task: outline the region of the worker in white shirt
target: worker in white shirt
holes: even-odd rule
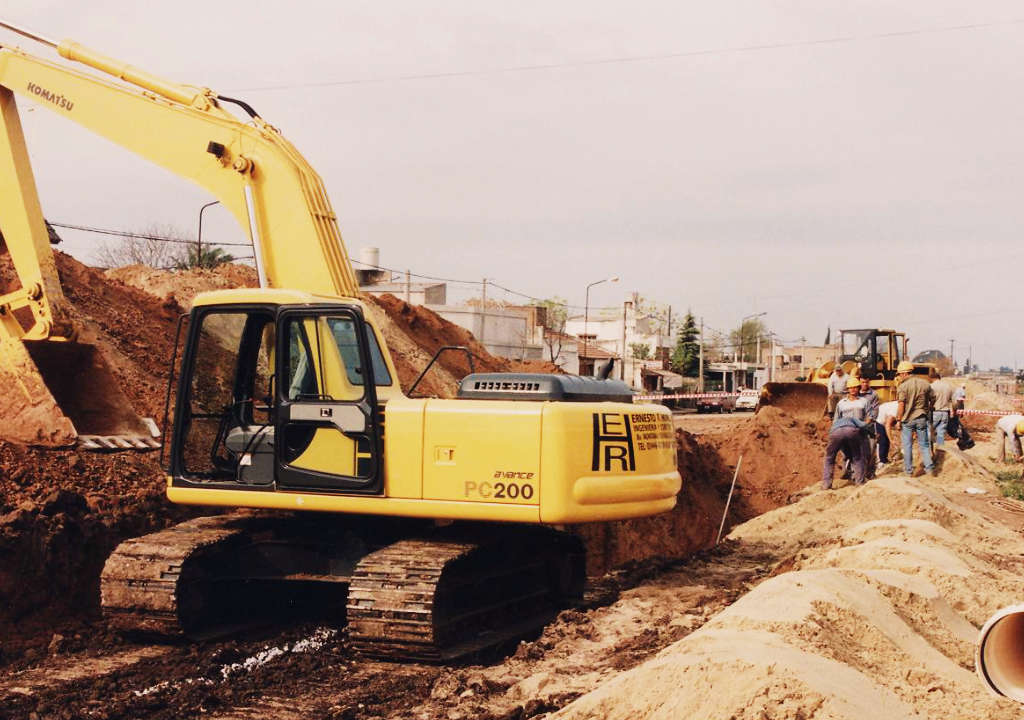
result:
[[[999,445],[998,452],[998,460],[1003,463],[1006,458],[1005,448],[1007,439],[1011,441],[1014,461],[1021,461],[1022,455],[1021,437],[1024,433],[1024,415],[1012,414],[1001,417],[996,424],[996,434]]]
[[[828,380],[829,395],[828,398],[827,411],[828,415],[833,418],[837,404],[844,399],[848,379],[841,365],[837,365]]]
[[[882,472],[890,461],[889,456],[891,442],[889,433],[896,423],[898,408],[898,402],[894,400],[879,404],[878,409],[878,414],[875,422],[879,461],[877,471]]]

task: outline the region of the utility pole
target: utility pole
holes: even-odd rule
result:
[[[769,383],[774,380],[774,370],[775,348],[775,337],[774,332],[770,332],[770,350],[768,374]]]
[[[405,287],[404,291],[405,297],[405,301],[407,304],[411,304],[411,271],[407,269],[405,276]]]
[[[700,331],[699,354],[698,385],[698,392],[703,392],[704,386],[704,326],[703,319],[701,316],[700,321]]]
[[[630,305],[630,301],[623,301],[622,337],[622,340],[620,364],[620,380],[624,381],[625,377],[626,341],[627,343],[627,311]]]
[[[956,374],[956,365],[954,355],[954,347],[955,339],[950,339],[950,361],[953,369],[953,373]]]
[[[487,280],[485,277],[482,282],[481,318],[480,331],[480,343],[484,345],[486,316],[487,292]]]

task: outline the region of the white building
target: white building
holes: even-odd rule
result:
[[[617,366],[612,376],[622,379],[636,389],[659,390],[672,390],[682,385],[682,377],[666,368],[662,358],[671,352],[672,337],[662,331],[661,324],[654,318],[636,312],[638,293],[633,292],[626,297],[621,308],[591,308],[587,313],[571,316],[566,323],[566,333],[580,337],[581,355],[580,374],[589,375],[597,374],[609,357],[615,357]],[[647,345],[648,359],[633,358],[633,348],[638,345]]]

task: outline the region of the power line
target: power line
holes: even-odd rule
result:
[[[143,233],[115,230],[49,221],[50,226],[99,234],[164,242],[182,244],[195,245],[197,241]],[[252,243],[216,242],[206,244],[225,246],[252,247]]]
[[[809,40],[754,44],[722,48],[591,59],[587,60],[505,66],[496,68],[400,75],[384,77],[270,85],[236,89],[235,92],[273,91],[306,88],[345,86],[467,77],[506,73],[533,72],[569,68],[577,68],[638,63],[776,50],[790,48],[845,44],[858,41],[916,36],[951,32],[968,31],[1022,24],[1024,19],[1011,19],[998,21],[965,24],[932,28],[924,28],[859,35],[836,36]]]
[[[52,221],[48,221],[51,226],[56,227],[119,237],[134,238],[180,244],[195,245],[196,241],[151,234],[125,231]],[[409,276],[432,281],[479,286],[483,284],[483,280],[467,280],[435,276],[409,272]],[[546,302],[548,300],[510,289],[492,281],[488,281],[489,284],[508,293],[538,302]],[[387,271],[400,276],[404,275],[405,271],[378,265],[374,265],[350,258],[351,262],[369,268]],[[251,243],[213,242],[207,244],[222,246],[252,247]],[[618,306],[593,306],[589,308],[596,311],[605,310],[617,310]],[[565,303],[554,303],[568,309],[584,309],[583,306],[576,306]],[[236,260],[247,259],[253,259],[253,256],[237,257]]]
[[[386,271],[403,276],[407,273],[411,277],[441,282],[480,286],[484,285],[482,280],[466,280],[426,275],[367,263],[350,258],[351,262],[368,268]],[[549,302],[549,299],[540,298],[505,287],[491,280],[487,280],[487,284],[510,294],[538,302]],[[590,310],[596,311],[607,310],[618,310],[620,306],[588,306]],[[567,303],[553,302],[557,306],[569,309],[583,310],[584,306],[571,305]]]

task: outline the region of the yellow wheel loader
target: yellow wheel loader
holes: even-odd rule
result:
[[[247,104],[203,88],[174,84],[68,41],[60,43],[5,25],[108,77],[85,74],[6,46],[0,47],[0,179],[0,222],[23,289],[0,297],[4,378],[18,387],[26,407],[47,394],[46,366],[32,342],[63,349],[76,340],[56,276],[13,98],[19,94],[201,185],[232,212],[251,239],[261,288],[202,293],[179,326],[180,358],[175,350],[177,392],[167,453],[167,494],[171,502],[245,509],[198,519],[120,544],[107,561],[101,578],[102,610],[118,628],[172,635],[201,635],[307,604],[347,618],[351,640],[366,653],[393,658],[445,659],[473,652],[536,628],[583,592],[584,565],[582,544],[561,525],[649,516],[673,508],[680,485],[671,415],[662,405],[633,405],[631,388],[615,380],[536,374],[471,374],[463,380],[456,400],[404,397],[382,335],[367,315],[322,182],[298,151]],[[83,431],[75,421],[42,427],[40,442],[59,446]],[[95,360],[74,351],[61,372],[79,379]],[[46,402],[65,411],[64,397],[54,390]],[[224,108],[231,104],[246,113],[243,121]]]
[[[880,403],[895,399],[897,365],[908,357],[906,334],[889,329],[840,329],[840,341],[836,358],[810,370],[804,382],[768,382],[762,388],[759,406],[773,406],[802,419],[813,421],[823,416],[827,411],[829,379],[838,364],[847,375],[859,378],[866,377],[870,379],[870,385],[878,394]],[[939,377],[935,365],[926,363],[914,363],[914,373],[933,379]]]

